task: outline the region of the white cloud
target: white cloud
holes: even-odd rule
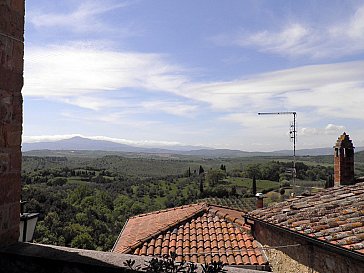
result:
[[[306,136],[325,135],[333,135],[337,136],[341,134],[346,130],[345,126],[332,124],[328,124],[325,128],[301,128],[298,133],[301,136]]]
[[[121,52],[110,50],[100,49],[92,43],[88,45],[80,44],[73,44],[65,46],[55,46],[32,48],[27,49],[25,57],[25,70],[24,75],[25,79],[24,96],[60,97],[77,96],[108,92],[129,88],[141,88],[147,90],[172,91],[178,90],[185,79],[180,73],[180,69],[168,64],[161,55],[130,52]]]
[[[223,36],[215,38],[216,42],[226,44],[228,40],[232,44],[244,47],[256,47],[258,51],[272,53],[290,57],[308,57],[315,59],[327,58],[332,59],[340,57],[364,52],[364,6],[360,6],[350,17],[343,21],[329,25],[321,25],[297,22],[290,22],[277,31],[265,30],[254,33],[244,32],[239,34],[234,37],[229,37]]]
[[[188,116],[192,116],[197,112],[198,108],[196,105],[190,105],[176,101],[146,101],[141,103],[141,107],[148,111],[159,111],[167,113],[178,116],[182,116],[186,117]]]
[[[134,108],[141,112],[159,111],[179,116],[191,116],[204,107],[211,107],[213,111],[233,114],[242,112],[255,114],[262,111],[306,111],[310,109],[314,116],[318,114],[332,117],[364,119],[361,114],[364,97],[364,61],[305,66],[259,74],[231,81],[221,82],[194,82],[192,78],[185,74],[188,71],[170,63],[162,55],[100,49],[92,44],[77,44],[27,49],[25,61],[25,85],[23,91],[24,95],[61,101],[84,108],[95,110],[110,109],[124,109]],[[164,93],[162,100],[154,99],[138,98],[138,92]],[[133,101],[122,101],[124,96],[134,97]],[[183,103],[177,97],[183,97]]]
[[[49,135],[31,136],[22,136],[23,143],[30,143],[41,142],[56,141],[64,139],[67,139],[78,136],[82,136],[78,134],[65,134],[63,135]]]
[[[119,106],[120,107],[125,106],[127,105],[120,100],[118,100],[107,98],[103,98],[84,95],[81,96],[73,97],[64,97],[58,98],[55,100],[59,100],[67,104],[75,105],[82,108],[93,110],[95,110],[95,111],[107,108]]]
[[[353,118],[362,119],[364,118],[360,113],[364,99],[364,61],[331,64],[306,66],[255,75],[242,80],[238,80],[229,82],[220,82],[201,84],[197,84],[190,86],[189,92],[180,93],[181,95],[208,103],[217,111],[253,113],[268,111],[298,111],[311,112],[325,116],[331,116],[345,118]]]

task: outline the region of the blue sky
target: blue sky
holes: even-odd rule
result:
[[[350,134],[355,146],[364,146],[364,1],[345,0],[309,1],[230,0],[224,1],[118,0],[66,0],[60,1],[30,0],[26,2],[24,112],[23,142],[61,139],[76,135],[142,146],[198,145],[219,148],[228,148],[252,151],[267,151],[292,148],[289,139],[289,127],[293,116],[258,116],[257,112],[297,111],[298,148],[332,147],[338,136],[345,131]]]

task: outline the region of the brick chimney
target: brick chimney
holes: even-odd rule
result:
[[[354,184],[355,181],[354,176],[354,147],[348,135],[344,132],[338,139],[334,147],[334,186],[347,185]]]
[[[263,203],[264,197],[263,193],[258,193],[255,195],[256,199],[256,208],[259,209],[264,207],[264,201]]]
[[[0,1],[0,246],[17,242],[19,237],[20,207],[21,156],[22,115],[22,98],[21,91],[23,84],[23,63],[24,47],[23,43],[24,25],[24,0],[9,0],[5,1]]]

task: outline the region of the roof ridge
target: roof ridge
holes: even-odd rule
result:
[[[220,206],[213,206],[208,209],[208,213],[210,213],[224,219],[232,224],[237,228],[238,228],[243,231],[246,232],[251,230],[250,227],[244,225],[243,216],[243,214],[247,214],[247,212],[245,211],[234,209],[228,207]],[[238,212],[238,213],[242,213],[241,218],[241,219],[230,214],[217,209],[215,210],[211,210],[212,207],[223,208],[221,209],[226,209]]]
[[[192,213],[191,214],[181,218],[182,219],[177,220],[170,224],[165,226],[165,227],[159,229],[155,232],[150,234],[143,238],[138,240],[138,242],[132,245],[127,247],[124,252],[125,253],[126,253],[133,250],[138,247],[145,242],[161,233],[165,232],[181,223],[186,221],[201,213],[202,212],[207,212],[206,203],[197,203],[203,205],[200,209]]]
[[[238,212],[242,212],[246,213],[247,212],[246,210],[238,209],[227,206],[213,204],[206,202],[207,206],[210,207],[216,207],[225,209],[234,210]]]
[[[176,207],[169,208],[155,211],[144,213],[136,215],[129,217],[129,219],[133,219],[137,218],[151,215],[160,213],[165,212],[181,209],[182,209],[186,208],[201,205],[201,206],[205,206],[208,204],[205,202],[198,202],[200,203],[189,204]]]

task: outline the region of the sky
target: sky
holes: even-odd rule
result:
[[[274,0],[228,0],[224,1],[204,0],[64,0],[60,1],[28,0],[26,4],[24,85],[24,121],[23,142],[56,140],[77,136],[108,140],[144,147],[165,147],[183,145],[236,149],[248,151],[271,151],[292,148],[289,133],[293,115],[271,115],[259,116],[257,112],[297,112],[297,149],[324,147],[332,147],[344,131],[349,134],[355,146],[364,146],[364,2],[360,0]]]

